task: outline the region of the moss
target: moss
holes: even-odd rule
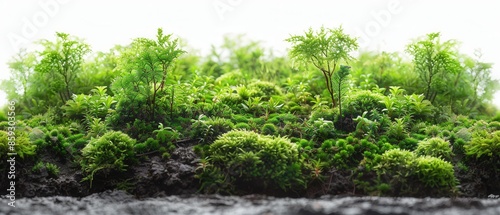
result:
[[[278,129],[275,125],[270,123],[265,123],[267,124],[264,124],[261,130],[261,133],[267,135],[276,135],[278,133]]]
[[[363,115],[363,112],[368,111],[368,116],[374,110],[381,112],[386,106],[381,102],[385,96],[379,93],[374,92],[366,90],[360,90],[351,93],[346,96],[345,100],[342,104],[343,114],[345,116],[349,116],[353,118]]]
[[[16,152],[19,157],[23,159],[26,157],[33,156],[36,154],[36,145],[32,144],[28,136],[28,134],[23,131],[18,130],[15,132],[9,132],[0,130],[0,159],[5,160],[8,152]],[[10,150],[10,146],[14,143],[14,151]],[[6,162],[2,162],[3,165]],[[0,165],[1,170],[2,165]]]
[[[251,93],[250,97],[260,97],[265,101],[269,100],[273,95],[282,95],[281,89],[275,84],[271,82],[259,81],[252,83],[248,85],[248,88]]]
[[[95,173],[97,172],[125,171],[129,165],[135,161],[134,145],[136,144],[136,140],[121,132],[117,131],[109,131],[99,138],[92,139],[82,150],[82,156],[81,163],[82,171],[87,175],[83,180],[90,180],[91,184]]]
[[[204,165],[198,170],[198,176],[202,181],[202,186],[206,192],[217,192],[211,189],[215,187],[226,188],[225,192],[235,192],[236,190],[252,192],[263,192],[267,190],[276,190],[276,188],[283,190],[296,189],[305,185],[301,178],[301,164],[297,147],[286,138],[261,135],[251,131],[234,130],[220,136],[209,148],[207,154],[207,158]]]
[[[398,146],[399,148],[411,151],[415,150],[417,148],[419,141],[420,140],[410,137],[408,137],[398,143]]]
[[[191,126],[191,132],[190,136],[196,139],[200,139],[200,142],[206,144],[213,142],[218,136],[231,130],[234,128],[234,124],[228,119],[216,117],[208,117],[201,115],[197,120],[193,120],[193,124]]]
[[[452,194],[455,192],[456,186],[458,182],[454,175],[453,165],[451,163],[435,157],[427,156],[422,156],[415,159],[416,169],[415,173],[417,174],[419,180],[426,189],[427,190],[434,190],[438,194]]]
[[[473,135],[471,141],[464,145],[466,154],[477,159],[484,157],[490,159],[488,158],[496,157],[500,158],[500,131],[496,131],[492,133],[483,130],[481,131],[476,131]]]
[[[425,155],[440,158],[447,161],[451,161],[453,155],[451,147],[449,142],[445,140],[438,137],[434,137],[436,138],[433,138],[422,141],[419,142],[417,147],[415,151],[416,154],[423,156]]]
[[[326,120],[322,118],[320,118],[312,122],[312,124],[308,124],[310,125],[304,129],[308,137],[318,142],[321,142],[327,139],[334,138],[336,133],[335,132],[335,127],[333,122],[329,120]]]
[[[452,164],[439,158],[428,156],[418,156],[412,152],[399,149],[392,149],[385,152],[377,161],[374,169],[379,179],[379,184],[383,183],[390,184],[391,190],[386,190],[385,195],[398,196],[431,196],[454,195],[456,192],[456,186],[458,182],[454,175],[454,170]]]
[[[242,123],[237,123],[234,127],[235,129],[246,130],[251,130],[250,124],[249,126],[247,123],[240,122]]]

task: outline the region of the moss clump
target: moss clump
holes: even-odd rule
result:
[[[438,137],[434,137],[436,138],[433,138],[422,141],[419,142],[417,147],[415,151],[417,153],[416,154],[424,156],[425,155],[441,158],[447,161],[451,161],[451,159],[453,155],[451,147],[449,142],[445,140]]]
[[[90,180],[92,182],[94,175],[97,171],[103,171],[108,172],[113,170],[116,171],[125,171],[129,165],[135,161],[134,145],[137,142],[124,133],[117,131],[111,131],[106,133],[98,139],[92,139],[82,150],[82,158],[81,163],[82,171],[88,176],[83,180]]]
[[[278,129],[274,124],[270,123],[265,123],[267,124],[264,124],[261,130],[261,133],[267,135],[276,135],[278,131]]]
[[[32,144],[30,141],[28,134],[23,131],[18,131],[9,133],[10,132],[0,130],[0,157],[4,161],[8,152],[16,152],[19,157],[24,158],[27,156],[32,156],[36,154],[36,145]],[[14,150],[12,151],[9,149],[12,144],[14,144]],[[2,162],[2,164],[4,163],[6,162]]]
[[[296,189],[304,185],[301,172],[302,164],[299,158],[297,146],[285,138],[263,135],[250,131],[234,130],[221,135],[208,149],[206,160],[198,170],[198,176],[203,183],[202,188],[207,192],[226,192],[230,193],[235,191],[252,192],[266,192],[279,190],[284,191],[291,188]],[[227,188],[224,190],[219,190],[222,188]]]
[[[191,137],[196,139],[200,139],[200,142],[207,144],[212,142],[220,135],[233,129],[235,125],[229,119],[217,117],[207,117],[201,114],[198,119],[193,121],[191,128]]]
[[[378,184],[389,184],[392,189],[386,190],[384,194],[394,196],[436,196],[451,195],[455,194],[458,181],[454,175],[454,170],[452,164],[439,158],[428,156],[417,157],[413,152],[399,149],[391,149],[382,154],[377,160],[374,168],[379,180]]]

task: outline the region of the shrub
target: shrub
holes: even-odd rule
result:
[[[332,160],[333,165],[337,167],[337,168],[348,169],[352,164],[353,159],[352,156],[355,152],[355,148],[353,145],[353,141],[350,140],[352,139],[338,139],[334,147],[334,151],[335,153]]]
[[[170,127],[166,127],[161,123],[159,123],[158,129],[153,131],[154,134],[156,134],[156,140],[158,140],[160,144],[171,144],[176,141],[181,137],[181,133],[178,131]]]
[[[425,130],[425,129],[427,126],[428,125],[424,122],[419,122],[415,124],[414,124],[411,129],[412,134],[413,133],[424,134]]]
[[[97,171],[101,171],[108,172],[113,170],[116,171],[125,171],[129,165],[135,161],[134,146],[136,141],[124,133],[117,131],[111,131],[98,138],[91,140],[82,150],[82,158],[81,163],[82,171],[88,176],[83,179],[92,182],[94,175]]]
[[[411,168],[415,159],[416,159],[416,155],[410,151],[398,149],[391,149],[382,154],[375,168],[378,175],[383,177],[387,176],[389,178],[394,178],[395,182],[399,180],[403,181],[409,175],[412,170]]]
[[[278,131],[278,129],[275,125],[270,123],[265,123],[267,124],[264,124],[261,130],[261,133],[265,135],[276,135]]]
[[[282,190],[286,190],[290,188],[296,188],[296,184],[305,185],[301,178],[301,164],[297,147],[286,138],[261,135],[251,131],[234,130],[221,135],[215,142],[211,144],[208,150],[206,162],[198,171],[198,175],[203,183],[202,187],[209,192],[206,188],[214,187],[213,184],[217,183],[217,187],[228,187],[229,191],[235,191],[229,185],[233,186],[243,191],[260,192],[270,189],[280,188]]]
[[[41,162],[36,163],[32,168],[32,171],[36,173],[39,173],[44,167],[45,169],[45,165],[44,163],[40,161]]]
[[[74,95],[70,101],[69,99],[62,108],[64,111],[64,115],[72,119],[81,120],[87,115],[93,118],[97,118],[104,119],[108,114],[113,112],[114,105],[116,102],[112,96],[107,95],[107,87],[103,86],[99,86],[91,90],[92,95],[84,95],[82,94],[78,95]]]
[[[416,154],[421,155],[433,156],[434,157],[440,158],[447,161],[451,161],[451,159],[453,155],[451,147],[449,142],[443,139],[436,137],[434,138],[433,138],[422,141],[419,142],[417,147],[415,151]]]
[[[96,138],[101,136],[107,132],[108,131],[108,127],[106,122],[101,120],[100,118],[90,118],[87,123],[88,125],[87,135],[90,137]]]

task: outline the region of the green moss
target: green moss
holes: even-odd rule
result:
[[[270,82],[261,81],[257,81],[252,83],[248,85],[248,88],[251,93],[250,97],[260,97],[265,101],[269,100],[273,95],[282,95],[281,89],[274,83]]]
[[[60,168],[55,164],[47,162],[47,163],[40,161],[41,162],[37,162],[32,168],[32,172],[38,174],[42,172],[44,170],[48,172],[49,177],[53,177],[56,178],[58,177],[60,172]]]
[[[415,172],[423,186],[429,190],[435,189],[438,193],[450,194],[453,193],[456,188],[456,185],[458,185],[458,181],[454,175],[453,165],[451,163],[435,157],[427,156],[422,156],[415,159],[416,168]]]
[[[424,128],[425,135],[426,134],[428,136],[433,137],[437,137],[440,133],[442,130],[442,128],[440,126],[436,125],[431,125]]]
[[[191,137],[196,139],[200,139],[200,142],[206,144],[213,142],[218,136],[231,130],[234,128],[234,124],[228,119],[216,117],[208,117],[201,115],[197,120],[193,120],[193,123],[191,127]]]
[[[450,163],[439,158],[428,156],[417,157],[413,152],[399,149],[392,149],[385,152],[377,161],[374,169],[378,177],[379,183],[386,183],[390,185],[391,189],[386,191],[384,194],[394,196],[431,196],[454,195],[456,192],[456,186],[458,182],[454,175],[453,165]]]
[[[206,163],[199,170],[198,175],[201,179],[206,192],[216,192],[211,187],[227,188],[226,192],[234,192],[236,187],[239,191],[261,192],[278,188],[282,190],[294,189],[298,189],[305,184],[301,179],[301,163],[299,159],[297,146],[285,138],[261,135],[251,131],[234,130],[220,136],[208,149]]]
[[[321,142],[327,139],[334,138],[336,133],[335,132],[335,127],[333,122],[329,120],[326,120],[322,118],[319,118],[313,122],[307,127],[305,129],[306,134],[312,139],[318,142]]]
[[[419,141],[420,140],[410,137],[408,137],[398,143],[398,146],[399,148],[411,151],[415,150],[417,148]]]
[[[490,133],[484,130],[480,130],[482,131],[477,131],[473,133],[471,141],[464,145],[466,154],[477,159],[484,157],[488,159],[494,157],[500,158],[500,131],[496,131],[492,133]]]
[[[134,145],[136,144],[136,140],[121,132],[117,131],[109,131],[99,138],[93,139],[82,149],[82,156],[81,163],[82,171],[87,175],[83,180],[90,180],[91,184],[95,173],[99,171],[103,172],[116,171],[125,171],[129,165],[135,161]]]
[[[355,119],[357,116],[361,116],[365,111],[369,112],[368,116],[374,110],[381,112],[386,106],[381,102],[385,96],[379,93],[374,92],[366,90],[360,90],[348,94],[345,98],[345,100],[342,104],[342,107],[344,116],[350,116]]]
[[[25,157],[32,156],[36,154],[36,145],[32,144],[28,136],[28,134],[20,130],[16,130],[15,132],[9,131],[10,132],[0,130],[0,159],[5,160],[7,156],[7,153],[14,152],[21,158],[24,159]],[[14,143],[14,151],[10,150],[10,146]],[[6,162],[2,162],[3,165]]]
[[[265,123],[267,124],[264,124],[261,130],[261,133],[265,135],[276,135],[278,133],[278,129],[275,125],[270,123]]]
[[[249,126],[247,123],[240,122],[242,123],[237,123],[234,127],[235,129],[246,130],[251,130],[250,124]]]
[[[451,161],[451,159],[453,155],[451,147],[449,142],[443,139],[436,137],[434,138],[433,138],[422,141],[419,142],[417,147],[415,151],[416,154],[423,156],[425,155],[440,158],[447,161]]]
[[[58,166],[55,164],[50,163],[46,163],[45,166],[46,169],[49,175],[53,177],[58,177],[59,175],[60,170]]]

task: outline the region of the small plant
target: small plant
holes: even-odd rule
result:
[[[47,164],[41,161],[37,163],[32,167],[32,171],[35,173],[40,173],[44,170],[46,170],[49,176],[52,177],[58,177],[59,175],[60,170],[58,166],[55,164],[47,162]]]
[[[60,171],[59,167],[55,164],[49,163],[45,163],[45,167],[49,175],[53,177],[58,177]]]
[[[394,139],[398,141],[404,140],[404,139],[408,137],[408,135],[406,129],[406,123],[403,118],[398,118],[393,122],[391,122],[391,123],[387,129],[386,135],[390,138]]]
[[[281,89],[275,84],[270,82],[261,81],[257,81],[252,83],[248,85],[248,88],[251,93],[250,97],[258,97],[262,98],[263,101],[267,101],[274,95],[282,95]]]
[[[375,135],[377,130],[378,130],[379,123],[375,121],[368,119],[366,116],[368,112],[366,110],[361,116],[357,116],[353,121],[357,122],[356,126],[355,135],[360,138],[365,137],[371,137]]]
[[[42,171],[43,168],[45,168],[45,164],[44,163],[40,161],[41,162],[36,163],[32,168],[32,171],[36,173],[40,173],[38,172]]]
[[[101,136],[107,132],[108,131],[108,127],[105,121],[102,121],[101,118],[92,118],[92,117],[88,119],[88,124],[87,122],[88,128],[88,136],[91,137],[96,138]]]
[[[451,161],[451,159],[453,155],[451,147],[449,142],[443,139],[436,137],[434,138],[433,138],[422,141],[419,142],[417,147],[415,151],[416,154],[423,156],[425,155],[440,158],[447,161]]]

